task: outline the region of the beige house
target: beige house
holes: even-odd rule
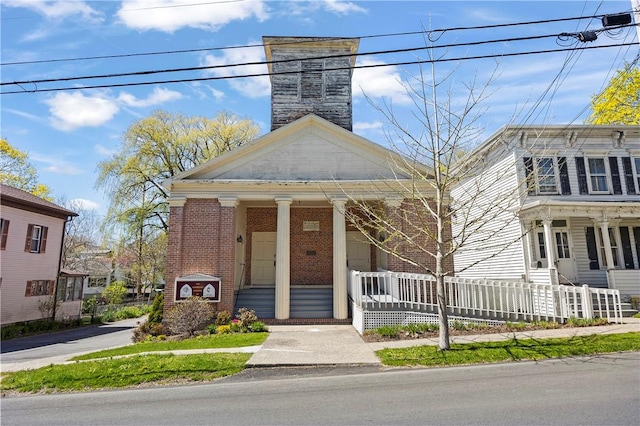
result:
[[[73,212],[24,191],[8,186],[0,184],[1,220],[2,235],[0,257],[1,266],[0,275],[1,325],[47,318],[47,313],[40,310],[41,303],[54,298],[57,278],[60,272],[60,261],[65,223],[78,215]],[[75,288],[67,289],[66,284],[61,298],[56,298],[60,303],[55,314],[57,319],[79,317],[82,297],[82,280],[79,279]]]
[[[350,226],[344,214],[356,201],[377,202],[391,213],[402,204],[402,187],[412,180],[398,166],[403,160],[387,149],[352,133],[351,88],[351,69],[358,44],[358,39],[295,38],[266,37],[264,41],[271,72],[272,90],[272,131],[256,140],[164,182],[170,193],[170,213],[165,295],[165,310],[188,296],[203,296],[217,303],[217,310],[231,310],[239,306],[256,309],[259,317],[286,320],[298,318],[345,320],[350,316],[347,292],[348,268],[369,272],[380,268],[407,270],[407,265],[378,251],[367,237],[377,237],[374,229],[366,236]],[[256,297],[242,299],[252,291]]]

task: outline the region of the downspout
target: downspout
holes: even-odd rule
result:
[[[58,288],[60,275],[62,267],[62,259],[64,247],[64,243],[67,223],[73,220],[73,216],[67,216],[63,224],[61,240],[60,248],[57,274],[54,283],[53,305],[52,310],[52,321],[55,321],[56,315],[56,311],[58,300],[57,296],[58,292]]]

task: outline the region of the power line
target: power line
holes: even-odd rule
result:
[[[187,67],[158,70],[151,70],[132,72],[70,77],[50,79],[28,80],[9,82],[1,82],[0,86],[14,84],[18,85],[27,84],[47,83],[63,81],[70,81],[94,79],[148,75],[166,73],[207,70],[248,66],[265,65],[269,65],[281,63],[299,62],[299,58],[288,59],[269,61],[257,61],[232,64],[214,65],[195,67]],[[399,49],[386,50],[330,55],[325,55],[313,57],[305,57],[305,60],[318,60],[377,55],[412,52],[421,50],[471,46],[475,46],[485,44],[533,40],[559,37],[558,34],[545,35],[481,41],[452,44],[437,46],[424,46]]]
[[[483,55],[464,57],[430,60],[407,61],[384,64],[366,65],[361,65],[353,67],[340,67],[328,69],[326,71],[334,71],[348,69],[362,69],[395,66],[417,65],[422,64],[483,59],[508,57],[571,51],[579,51],[615,47],[631,46],[637,44],[634,42],[620,44],[596,46],[590,46],[578,48],[569,48],[550,50],[543,50],[502,54]],[[68,87],[44,89],[13,91],[0,92],[0,94],[10,94],[35,93],[65,91],[134,86],[177,83],[201,81],[209,81],[268,76],[273,75],[298,74],[305,71],[286,71],[288,72],[268,73],[260,73],[230,76],[220,76],[158,81],[98,85],[78,87]]]
[[[93,56],[74,58],[66,58],[30,61],[20,61],[0,63],[0,66],[35,64],[74,61],[105,59],[125,58],[130,57],[192,53],[208,51],[219,51],[246,48],[264,47],[264,44],[258,43],[235,46],[217,47],[194,49],[172,50],[168,51],[150,52],[111,55]],[[349,37],[336,37],[336,39],[347,38],[358,38],[363,39],[393,37],[424,34],[428,34],[431,39],[431,34],[439,33],[438,40],[445,32],[466,30],[485,29],[516,26],[559,22],[577,20],[600,18],[607,15],[597,15],[530,21],[502,24],[462,27],[444,28],[427,31],[423,30],[419,31],[406,32],[388,33]],[[302,40],[298,43],[307,43],[310,41]],[[161,8],[169,6],[159,6],[153,8]]]
[[[200,66],[198,67],[187,67],[119,73],[114,73],[98,75],[90,75],[49,79],[27,80],[8,82],[0,82],[0,86],[33,84],[96,79],[114,78],[119,77],[138,76],[169,73],[218,69],[262,65],[270,65],[280,63],[287,63],[300,61],[297,58],[271,61],[258,61],[230,64]],[[485,44],[514,42],[515,41],[528,41],[546,38],[556,37],[560,40],[565,40],[571,37],[578,39],[578,34],[567,33],[522,37],[488,40],[440,45],[425,46],[387,50],[330,55],[326,55],[313,57],[306,57],[305,60],[320,60],[375,55],[379,55],[397,53],[405,53],[420,50],[475,46]],[[597,33],[610,30],[601,29],[593,32]],[[625,25],[615,28],[618,29],[634,25]],[[280,44],[291,44],[284,42]]]

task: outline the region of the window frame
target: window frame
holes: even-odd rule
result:
[[[6,250],[6,248],[8,237],[8,233],[10,224],[10,220],[0,218],[0,240],[1,238],[0,246],[0,250]]]
[[[25,244],[25,252],[35,254],[46,253],[46,245],[48,233],[48,226],[33,224],[28,224],[27,228],[27,232]],[[33,236],[36,231],[38,231],[38,237],[34,239]]]
[[[559,173],[558,162],[556,157],[534,157],[535,165],[534,171],[536,190],[536,194],[541,195],[556,195],[560,193],[559,188]],[[540,188],[542,188],[541,181],[544,179],[553,178],[553,191],[544,191]],[[541,171],[540,164],[544,161],[550,161],[551,165],[550,170],[552,173],[543,175],[539,172]]]
[[[607,156],[585,156],[586,163],[585,167],[587,176],[587,183],[589,191],[589,194],[612,194],[612,185],[610,168],[608,158]],[[598,160],[602,161],[604,168],[604,172],[602,173],[594,174],[591,169],[591,160]],[[592,181],[594,177],[604,177],[604,181],[606,186],[606,190],[598,190],[594,189]]]
[[[611,252],[614,262],[613,269],[619,269],[624,267],[620,257],[622,248],[621,246],[618,228],[607,227],[610,241]],[[600,267],[607,269],[609,268],[607,261],[602,233],[602,228],[596,226],[596,238],[598,253],[599,258],[600,256]]]
[[[636,191],[636,194],[640,194],[640,157],[636,156],[632,156],[631,159],[633,174],[633,179]]]
[[[51,280],[31,280],[27,281],[26,286],[27,290],[25,296],[28,297],[49,296],[53,294],[53,292]]]

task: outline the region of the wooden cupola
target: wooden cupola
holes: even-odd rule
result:
[[[280,37],[263,37],[267,62],[271,81],[271,127],[272,131],[309,114],[314,114],[346,129],[352,132],[352,93],[351,78],[359,43],[359,38]]]

